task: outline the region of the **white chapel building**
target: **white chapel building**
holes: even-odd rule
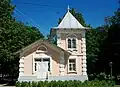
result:
[[[90,28],[85,27],[82,25],[80,23],[70,12],[68,7],[68,10],[65,15],[60,24],[56,27],[52,27],[50,33],[51,36],[57,36],[57,46],[51,43],[47,40],[43,40],[41,39],[35,42],[19,51],[20,56],[19,67],[19,74],[18,81],[42,81],[49,80],[47,81],[58,80],[63,80],[61,81],[68,80],[78,80],[83,81],[88,80],[86,60],[86,43],[85,32]]]

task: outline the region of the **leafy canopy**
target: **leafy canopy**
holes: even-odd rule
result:
[[[13,16],[13,14],[12,16],[15,6],[12,5],[10,1],[11,0],[1,0],[0,3],[0,62],[1,66],[0,67],[1,71],[3,74],[7,74],[11,75],[12,74],[16,74],[12,72],[14,72],[15,69],[18,73],[19,70],[18,69],[19,59],[17,55],[16,57],[13,53],[30,44],[41,38],[45,38],[44,37],[41,32],[40,32],[38,28],[31,26],[33,27],[28,26],[21,22],[17,21],[16,20]]]

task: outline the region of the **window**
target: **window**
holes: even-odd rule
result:
[[[42,58],[38,59],[35,59],[35,65],[34,68],[36,72],[37,70],[38,61],[39,62],[48,62],[48,71],[50,71],[50,58]]]
[[[50,71],[50,59],[43,59],[43,62],[47,61],[48,63],[48,71]]]
[[[68,41],[68,48],[76,48],[76,39],[74,38],[69,38]]]
[[[41,62],[42,59],[35,59],[35,62]]]
[[[69,59],[69,71],[76,71],[76,59]]]
[[[37,63],[35,63],[35,71],[37,71]]]
[[[75,48],[76,48],[76,39],[72,39],[72,47]]]
[[[42,59],[35,59],[35,65],[34,68],[36,72],[37,70],[37,63],[42,61],[40,60]]]
[[[71,48],[71,39],[68,39],[68,48]]]

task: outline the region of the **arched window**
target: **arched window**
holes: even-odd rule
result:
[[[76,47],[77,37],[75,34],[69,34],[66,36],[67,40],[68,49],[74,49],[75,50],[77,46]]]

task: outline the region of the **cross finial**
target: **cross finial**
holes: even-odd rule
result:
[[[69,4],[68,7],[68,12],[70,8],[69,9]]]

